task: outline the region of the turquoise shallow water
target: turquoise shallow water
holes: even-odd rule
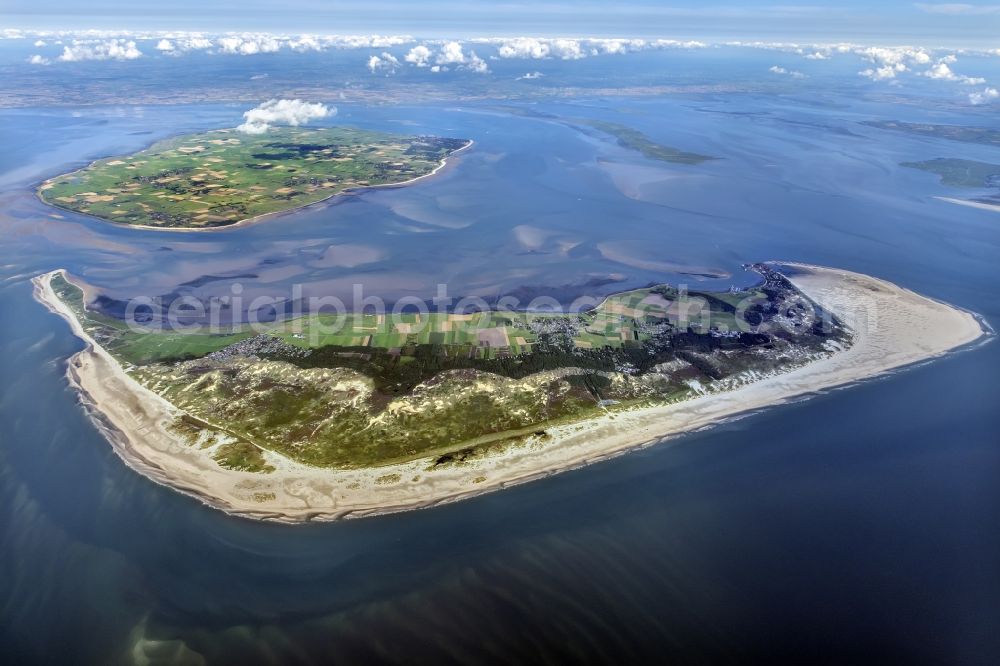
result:
[[[823,110],[795,99],[708,97],[681,101],[595,100],[532,107],[536,112],[624,121],[668,143],[724,158],[693,170],[654,164],[568,126],[482,106],[342,108],[337,122],[472,137],[477,147],[439,178],[411,188],[371,192],[246,228],[211,234],[140,232],[77,217],[51,221],[29,185],[96,156],[138,149],[161,135],[235,124],[241,109],[227,106],[125,109],[3,111],[0,133],[0,377],[0,650],[17,663],[115,663],[150,657],[252,663],[322,663],[329,660],[456,663],[632,660],[853,662],[886,659],[916,663],[995,663],[1000,647],[994,629],[1000,597],[999,437],[1000,345],[993,343],[873,382],[740,419],[599,465],[451,506],[349,523],[287,527],[228,518],[130,472],[88,422],[63,378],[65,359],[81,346],[62,322],[31,300],[29,277],[59,266],[80,274],[112,298],[176,293],[180,284],[205,276],[238,275],[249,290],[282,294],[295,281],[338,294],[358,280],[386,298],[419,295],[440,281],[466,294],[535,293],[539,286],[559,285],[559,297],[697,277],[649,267],[652,260],[733,275],[696,284],[724,288],[742,279],[741,263],[776,258],[827,264],[877,275],[1000,321],[1000,216],[934,201],[929,196],[956,194],[927,174],[898,169],[896,162],[956,154],[955,145],[866,129],[856,121],[875,117],[920,120],[925,112],[856,101]],[[376,247],[384,258],[362,267],[314,266],[316,255],[333,243]],[[228,280],[202,281],[184,289],[205,297],[229,288]],[[962,156],[997,162],[997,150],[961,144]]]

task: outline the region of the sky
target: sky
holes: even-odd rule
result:
[[[918,43],[936,46],[1000,47],[1000,2],[939,3],[898,0],[850,0],[797,3],[767,0],[680,2],[645,0],[598,0],[519,2],[490,2],[483,0],[367,0],[363,2],[343,2],[335,0],[289,0],[265,2],[257,0],[154,0],[1,0],[0,27],[60,29],[93,28],[217,30],[254,30],[316,32],[404,33],[422,37],[531,36],[571,36],[662,37],[721,40],[732,39],[779,39],[894,44]]]

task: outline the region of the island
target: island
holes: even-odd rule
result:
[[[585,134],[603,139],[605,135],[615,138],[617,146],[640,153],[647,159],[676,164],[697,165],[705,162],[720,159],[713,156],[699,154],[656,142],[638,129],[616,122],[584,118],[568,118],[526,107],[500,105],[495,107],[497,111],[515,116],[535,119],[553,123],[576,130]]]
[[[862,121],[861,124],[880,129],[903,132],[919,136],[986,145],[1000,146],[1000,130],[984,127],[921,123],[915,123],[887,120],[873,120],[871,121]]]
[[[1000,185],[1000,165],[970,160],[954,158],[938,158],[919,162],[903,162],[901,166],[927,171],[939,175],[942,184],[954,187],[994,189],[994,193],[968,199],[961,199],[950,197],[935,197],[939,199],[951,203],[1000,212],[1000,194],[995,191]]]
[[[657,143],[638,130],[619,123],[597,120],[579,119],[574,122],[614,137],[618,145],[624,148],[636,151],[649,159],[678,164],[695,165],[718,158],[681,150],[677,148]]]
[[[124,225],[146,228],[180,230],[207,230],[236,225],[277,213],[293,210],[360,188],[408,184],[437,172],[450,156],[472,144],[471,140],[428,136],[404,136],[346,127],[321,128],[279,127],[260,134],[247,134],[234,130],[220,130],[174,137],[157,143],[139,153],[99,160],[77,171],[46,180],[37,190],[41,199],[51,205]]]
[[[939,175],[942,184],[954,187],[981,188],[1000,188],[1000,165],[958,158],[937,158],[918,162],[902,162],[901,166],[930,172]]]
[[[760,284],[745,290],[683,294],[665,284],[612,295],[591,310],[570,314],[517,312],[441,313],[401,315],[348,314],[339,333],[316,333],[334,315],[313,313],[265,330],[142,332],[92,307],[85,284],[60,269],[34,278],[35,298],[66,320],[87,346],[69,360],[68,375],[90,415],[128,465],[148,477],[234,515],[288,522],[356,517],[425,507],[480,494],[583,465],[745,412],[865,378],[945,353],[989,334],[975,315],[864,275],[800,264],[758,265]],[[734,327],[736,315],[753,324],[751,332]]]

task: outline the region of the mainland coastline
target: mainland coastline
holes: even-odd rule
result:
[[[546,429],[546,437],[459,465],[431,468],[427,459],[376,467],[346,470],[310,467],[268,451],[264,454],[275,471],[265,474],[223,469],[209,456],[181,440],[169,426],[181,412],[178,408],[137,382],[107,351],[86,334],[73,312],[55,295],[50,283],[58,270],[33,279],[35,299],[63,318],[88,346],[69,359],[67,374],[89,415],[128,466],[154,481],[191,496],[212,507],[244,517],[290,523],[367,516],[415,509],[460,500],[586,465],[710,425],[731,417],[869,378],[964,347],[992,333],[974,314],[866,275],[802,264],[782,263],[796,270],[789,278],[800,291],[845,322],[853,332],[853,345],[828,357],[729,390],[706,394],[675,404],[622,411]]]

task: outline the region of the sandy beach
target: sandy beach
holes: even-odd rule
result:
[[[238,472],[219,467],[209,455],[181,441],[169,428],[180,410],[133,380],[117,361],[83,331],[72,312],[54,294],[49,283],[55,272],[34,278],[35,298],[68,321],[73,330],[88,346],[69,360],[67,373],[89,414],[127,465],[152,480],[189,495],[210,506],[240,516],[294,523],[371,515],[415,509],[466,498],[586,465],[751,411],[783,403],[791,399],[874,377],[898,368],[930,359],[977,341],[992,332],[971,313],[925,297],[882,280],[847,271],[787,263],[799,270],[790,279],[805,294],[841,318],[855,333],[852,347],[799,368],[724,392],[703,395],[681,403],[614,413],[578,423],[547,428],[547,440],[534,440],[491,457],[430,469],[430,458],[370,469],[346,470],[311,468],[270,452],[264,454],[276,471],[269,474]]]
[[[1000,212],[1000,205],[993,204],[974,200],[969,200],[946,197],[938,196],[936,199],[950,203],[994,212]]]

